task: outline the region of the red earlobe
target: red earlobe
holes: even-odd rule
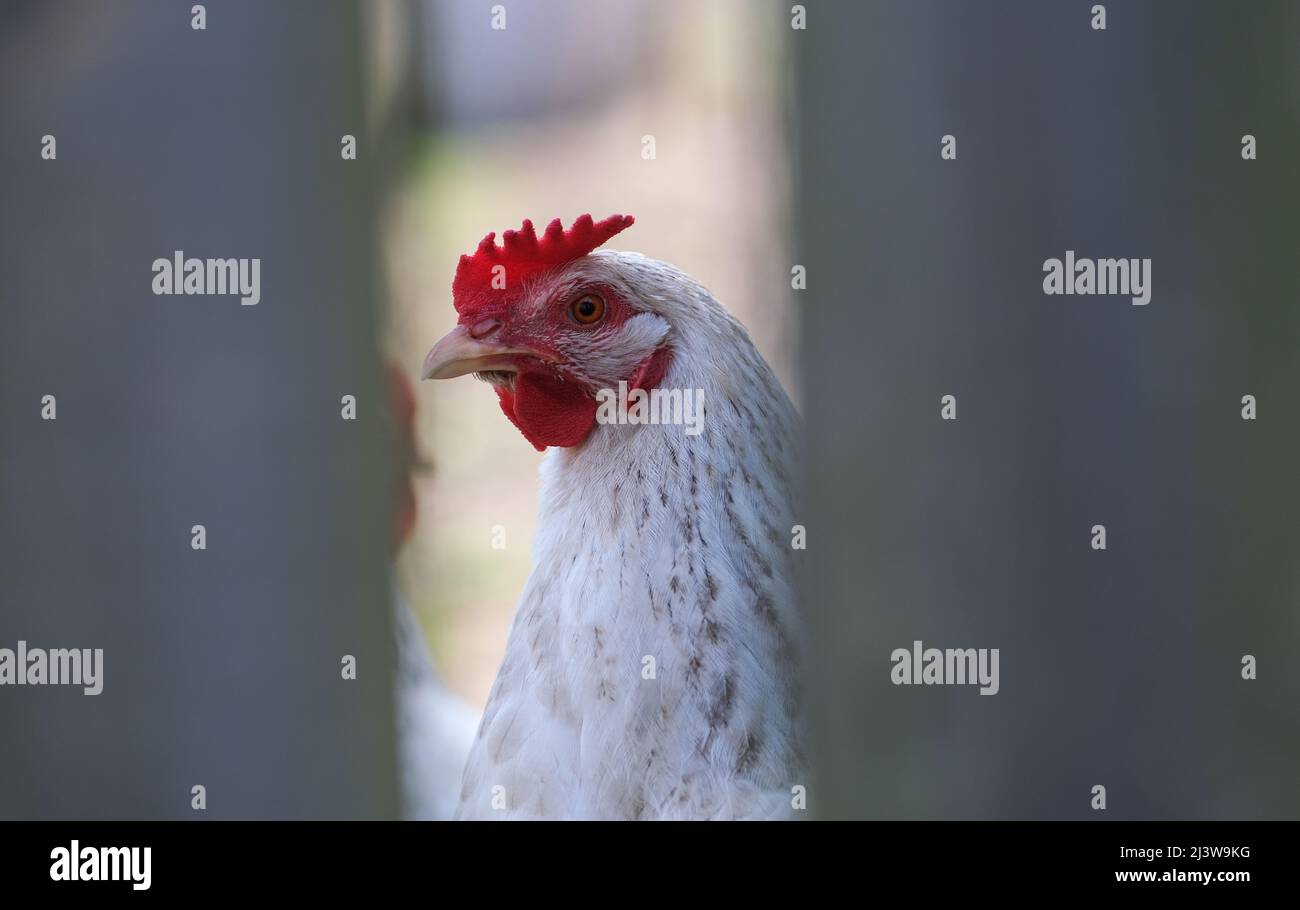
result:
[[[641,364],[629,385],[629,389],[642,389],[649,390],[657,387],[662,381],[671,362],[672,356],[670,349],[666,347],[660,347]]]

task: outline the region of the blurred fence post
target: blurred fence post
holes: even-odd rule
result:
[[[375,189],[362,118],[362,19],[354,4],[295,5],[252,1],[207,3],[205,29],[192,28],[191,3],[13,3],[0,10],[0,170],[4,180],[0,227],[0,647],[103,648],[103,693],[92,697],[65,686],[0,687],[0,817],[396,817],[388,560],[392,471],[388,402],[376,348]],[[155,296],[151,264],[180,250],[188,257],[260,259],[260,302],[242,307],[238,296]],[[358,137],[357,161],[340,155],[344,134]],[[43,396],[55,396],[57,419],[42,420]],[[342,679],[345,654],[356,658],[356,680]],[[46,134],[56,137],[57,158],[41,157]],[[356,420],[343,420],[344,396],[355,396]],[[194,525],[205,527],[206,549],[193,549]],[[206,810],[194,809],[196,787],[204,787]]]
[[[811,443],[808,601],[816,629],[814,809],[824,817],[1104,817],[1092,807],[1093,787],[1107,787],[1106,818],[1294,817],[1300,810],[1299,680],[1294,665],[1299,433],[1293,400],[1300,376],[1300,279],[1294,250],[1299,209],[1295,4],[1186,2],[1111,4],[1107,30],[1094,30],[1089,4],[917,2],[809,3],[806,31],[792,31],[798,83],[793,115],[798,144],[796,261],[807,265],[802,384]],[[1041,264],[1070,250],[1082,257],[1151,257],[1153,297],[1145,307],[1121,297],[1045,297]],[[929,648],[1000,648],[1000,692],[985,698],[969,686],[894,686],[890,653],[920,640]],[[1268,419],[1240,419],[1245,393],[1273,402]],[[1244,654],[1271,668],[1252,682],[1240,677]],[[1259,159],[1242,160],[1242,134],[1258,133]],[[942,396],[955,395],[957,420],[941,419]],[[1106,551],[1091,548],[1095,524],[1108,528]],[[956,158],[942,158],[943,136],[955,138]]]

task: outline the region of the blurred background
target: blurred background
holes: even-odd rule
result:
[[[809,2],[804,29],[791,28],[793,4],[739,0],[404,0],[205,3],[203,30],[190,0],[120,0],[111,4],[12,0],[0,7],[0,643],[105,648],[105,692],[92,698],[60,687],[0,688],[0,817],[193,818],[192,787],[207,787],[206,818],[436,816],[456,787],[456,753],[486,697],[529,564],[539,461],[480,382],[414,383],[425,351],[455,323],[449,288],[458,255],[521,221],[630,212],[638,223],[610,244],[671,262],[700,280],[743,321],[805,415],[808,446],[805,605],[811,630],[812,810],[831,818],[1088,818],[1093,785],[1108,787],[1107,818],[1294,817],[1300,812],[1300,677],[1289,667],[1300,640],[1296,385],[1300,128],[1294,3],[1109,2],[1107,29],[1092,29],[1091,2]],[[261,303],[150,294],[150,262],[174,251],[263,259]],[[1153,302],[1042,296],[1042,261],[1065,253],[1153,258]],[[889,684],[889,652],[919,639],[937,647],[1000,647],[1001,693]],[[1091,551],[1089,529],[1106,524],[1109,550]],[[1259,680],[1240,679],[1241,655],[1259,658]],[[938,419],[945,394],[958,397],[958,421]],[[1260,420],[1240,420],[1241,397],[1260,401]],[[1259,160],[1241,160],[1244,133],[1258,136]],[[58,420],[40,420],[42,396],[57,396]],[[358,678],[340,681],[341,656],[357,657]],[[202,522],[209,549],[192,551],[190,526]],[[807,266],[807,291],[791,290],[792,265]],[[943,135],[957,137],[957,160],[940,159]],[[356,420],[340,419],[341,396],[356,396]],[[342,136],[357,137],[356,161],[340,156]],[[57,160],[40,157],[44,135],[57,137]]]

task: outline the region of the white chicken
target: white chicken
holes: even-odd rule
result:
[[[742,327],[701,285],[674,267],[632,252],[592,251],[634,221],[626,215],[595,223],[585,214],[565,232],[557,218],[539,239],[528,220],[497,243],[490,233],[472,256],[462,256],[452,288],[459,324],[428,353],[423,377],[442,379],[474,373],[494,386],[504,412],[534,446],[551,448],[543,462],[533,569],[522,593],[504,656],[465,768],[458,817],[486,819],[738,819],[795,817],[804,785],[798,675],[803,636],[791,582],[798,417],[780,385]],[[598,422],[597,397],[622,382],[632,389],[703,393],[703,430],[694,436],[679,425]]]

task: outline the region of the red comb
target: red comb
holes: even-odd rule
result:
[[[588,213],[577,218],[566,232],[558,218],[551,221],[542,236],[538,237],[530,220],[524,219],[520,231],[508,230],[504,232],[502,245],[496,245],[495,232],[489,233],[480,243],[474,254],[461,256],[452,286],[454,306],[462,315],[496,297],[504,299],[519,288],[530,276],[586,255],[635,222],[631,215],[612,215],[597,223]],[[504,272],[492,272],[497,265],[504,266]]]

